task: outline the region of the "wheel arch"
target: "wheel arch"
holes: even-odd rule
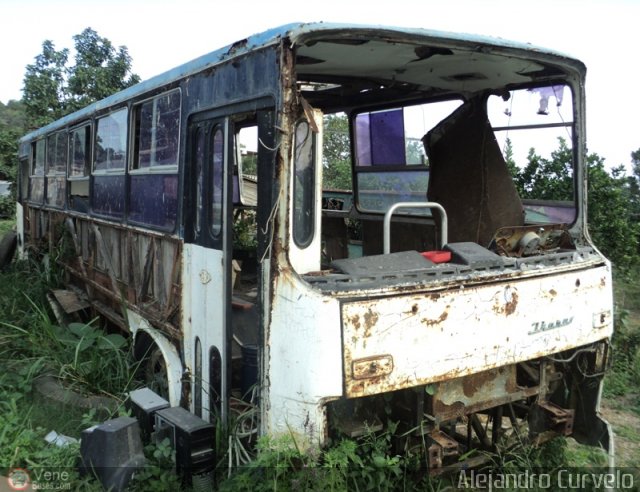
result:
[[[171,406],[178,406],[181,400],[182,386],[182,378],[184,370],[183,364],[178,351],[174,344],[164,335],[150,324],[145,318],[134,312],[128,310],[128,317],[129,327],[133,338],[134,356],[139,357],[139,347],[144,346],[143,352],[152,344],[155,344],[161,352],[165,362],[168,382],[169,399]]]

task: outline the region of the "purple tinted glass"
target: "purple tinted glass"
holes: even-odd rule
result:
[[[392,110],[361,114],[356,117],[356,140],[358,152],[358,166],[379,166],[406,165],[405,137],[404,132],[404,113],[401,108]]]
[[[93,179],[92,205],[92,209],[96,214],[114,217],[119,217],[123,216],[125,198],[124,193],[124,185],[125,177],[122,173],[118,175],[95,175]]]
[[[130,183],[130,201],[129,220],[135,222],[168,230],[173,230],[176,221],[178,202],[178,178],[176,174],[145,174],[141,175],[132,175]]]

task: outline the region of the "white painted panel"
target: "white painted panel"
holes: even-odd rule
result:
[[[612,334],[612,309],[611,276],[608,266],[594,269],[551,276],[505,282],[470,288],[457,288],[442,292],[399,296],[348,303],[343,306],[345,383],[347,396],[368,395],[461,376],[558,352],[607,338]],[[371,378],[366,375],[367,362],[370,368]]]
[[[321,237],[320,233],[321,229],[322,177],[322,158],[323,136],[322,128],[323,122],[322,112],[318,110],[314,110],[306,115],[309,117],[313,116],[318,131],[315,135],[315,194],[314,227],[313,225],[314,236],[310,244],[304,248],[299,248],[294,241],[291,226],[293,222],[293,183],[295,176],[292,171],[289,187],[289,194],[291,206],[289,213],[289,260],[294,269],[300,273],[306,273],[320,270],[321,260]]]
[[[209,402],[208,384],[209,370],[209,348],[216,345],[223,359],[225,355],[226,337],[224,322],[224,261],[222,251],[186,243],[183,248],[182,283],[182,300],[183,304],[182,315],[182,323],[184,334],[184,351],[185,363],[188,368],[193,380],[194,370],[195,344],[196,336],[200,339],[202,347],[202,366],[203,388],[202,402],[204,408],[208,408]],[[226,394],[226,377],[222,377],[222,393]],[[193,397],[190,409],[193,409]],[[224,371],[225,364],[224,360],[222,366]],[[206,417],[205,411],[202,418]]]
[[[340,312],[338,300],[327,296],[322,296],[293,274],[283,272],[276,283],[273,303],[271,327],[267,335],[267,355],[268,379],[270,383],[267,422],[267,432],[274,434],[288,433],[293,429],[299,432],[304,429],[306,438],[316,443],[323,442],[326,425],[324,404],[328,399],[341,396],[343,379],[342,368],[342,350],[340,336]]]
[[[26,251],[24,247],[24,210],[22,204],[16,202],[16,230],[18,238],[18,257],[21,259],[26,259]]]

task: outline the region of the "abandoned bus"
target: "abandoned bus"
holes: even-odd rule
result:
[[[563,54],[497,39],[422,30],[317,23],[287,25],[242,40],[120,92],[26,135],[21,141],[17,244],[22,254],[54,254],[66,273],[65,309],[94,312],[131,335],[137,356],[145,354],[146,372],[170,400],[206,420],[229,420],[242,402],[257,409],[256,434],[292,433],[300,444],[323,445],[336,436],[358,436],[397,423],[397,444],[405,449],[421,446],[432,471],[456,462],[472,447],[489,449],[518,431],[538,440],[560,433],[609,449],[609,428],[599,415],[600,392],[612,333],[611,265],[592,244],[586,229],[584,64]],[[530,148],[549,154],[560,143],[569,156],[563,197],[532,196],[513,180],[514,169],[523,168]],[[340,163],[345,179],[322,190],[323,176]]]

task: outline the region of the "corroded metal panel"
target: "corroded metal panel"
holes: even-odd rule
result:
[[[344,303],[342,308],[345,391],[346,396],[355,397],[380,393],[459,377],[569,349],[610,337],[612,333],[612,301],[610,268],[604,267],[558,275],[469,287],[462,286],[445,291],[372,299]]]
[[[266,369],[271,383],[266,400],[265,431],[275,435],[293,433],[298,443],[324,443],[328,434],[325,405],[326,401],[340,397],[342,393],[342,378],[340,332],[340,307],[338,301],[328,296],[320,296],[288,271],[281,271],[276,282],[272,308],[272,319],[265,339]]]

